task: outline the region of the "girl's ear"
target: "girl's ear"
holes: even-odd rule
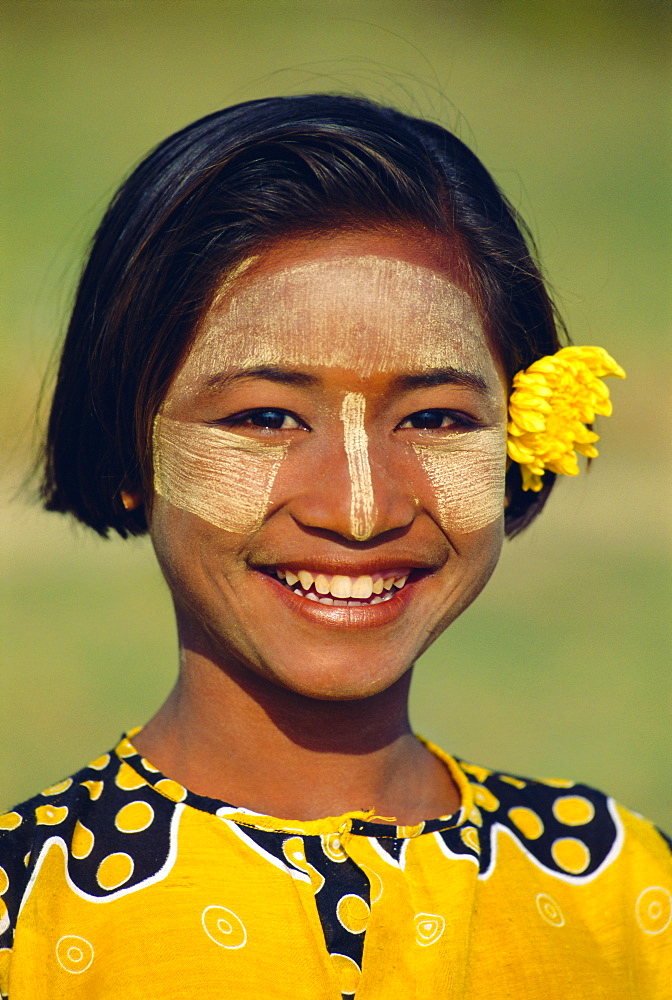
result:
[[[139,490],[133,491],[120,490],[120,495],[121,501],[124,507],[128,512],[136,509],[143,503],[144,499],[142,491]]]

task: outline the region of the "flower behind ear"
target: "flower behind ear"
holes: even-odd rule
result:
[[[600,380],[607,375],[625,378],[625,372],[603,348],[591,346],[569,346],[561,349],[552,356],[545,356],[514,376],[509,408],[507,451],[510,458],[521,466],[523,490],[542,490],[542,477],[546,469],[559,474],[578,475],[577,451],[592,459],[599,453],[593,444],[600,438],[589,426],[597,414],[609,416],[612,410],[608,387]]]

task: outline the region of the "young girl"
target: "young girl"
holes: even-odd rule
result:
[[[412,734],[406,707],[416,658],[476,598],[497,564],[503,536],[517,534],[542,510],[557,473],[577,473],[576,450],[594,457],[593,415],[610,411],[602,376],[624,374],[601,348],[560,348],[552,305],[515,214],[476,157],[445,129],[354,98],[311,96],[254,101],[211,115],[164,141],[123,184],[100,226],[80,285],[64,350],[49,424],[43,490],[46,508],[71,514],[103,535],[149,533],[174,600],[180,644],[180,679],[155,717],[83,769],[0,818],[0,990],[12,1000],[254,997],[262,1000],[564,998],[663,997],[669,988],[672,880],[668,845],[650,824],[587,786],[519,778],[457,760]]]

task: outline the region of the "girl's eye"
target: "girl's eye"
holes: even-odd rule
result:
[[[219,422],[228,426],[245,427],[254,427],[269,430],[305,429],[305,425],[289,412],[281,409],[265,408],[242,412]]]
[[[400,423],[399,427],[425,430],[446,429],[453,427],[474,427],[478,426],[476,421],[472,420],[465,415],[455,411],[443,409],[427,409],[412,414]]]

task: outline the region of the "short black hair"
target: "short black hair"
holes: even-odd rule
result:
[[[80,280],[60,362],[45,444],[41,495],[46,509],[70,513],[105,537],[112,528],[123,537],[148,530],[144,507],[126,511],[119,491],[151,490],[151,427],[158,408],[224,275],[245,257],[283,237],[336,230],[399,226],[420,228],[446,246],[456,274],[472,296],[510,380],[517,371],[559,348],[562,327],[535,258],[535,247],[529,231],[477,157],[455,135],[438,125],[358,97],[320,94],[252,100],[206,116],[164,140],[137,166],[115,195],[97,231]],[[541,492],[523,492],[519,465],[511,463],[507,475],[506,533],[511,537],[527,526],[543,507],[556,477],[546,471]]]

